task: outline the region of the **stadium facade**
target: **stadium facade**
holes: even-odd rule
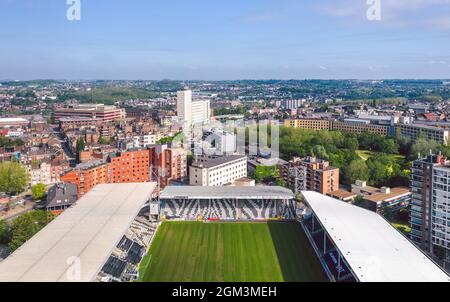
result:
[[[173,186],[165,188],[160,197],[161,215],[165,219],[188,220],[210,220],[243,221],[279,219],[290,220],[295,219],[296,205],[292,191],[279,187],[204,187]]]

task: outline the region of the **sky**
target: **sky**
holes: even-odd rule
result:
[[[63,79],[74,80],[107,79],[152,80],[167,79],[184,80],[284,79],[331,79],[450,78],[450,0],[179,0],[81,0],[81,21],[68,21],[66,14],[69,7],[65,0],[0,0],[0,79],[18,80],[39,79]],[[380,21],[371,21],[367,19],[368,1],[381,1]]]

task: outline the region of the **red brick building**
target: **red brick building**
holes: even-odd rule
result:
[[[170,148],[166,145],[156,145],[146,149],[133,149],[128,151],[109,154],[107,161],[100,161],[84,163],[79,165],[73,170],[60,177],[62,182],[76,184],[78,187],[78,196],[81,197],[95,186],[99,184],[110,183],[140,183],[144,182],[157,181],[159,176],[161,188],[166,187],[172,181],[183,181],[187,175],[187,158],[185,150],[181,148]]]
[[[187,175],[187,158],[186,151],[182,148],[171,148],[166,145],[157,145],[150,147],[150,156],[151,178],[152,181],[157,181],[159,176],[160,187],[163,188],[169,185],[171,181],[184,181]]]
[[[109,164],[110,179],[110,183],[127,183],[146,182],[150,181],[150,172],[149,149],[136,149],[125,152],[110,155],[108,160]]]
[[[75,169],[67,173],[61,177],[61,181],[65,183],[69,183],[76,184],[78,188],[78,198],[82,197],[82,196],[88,192],[94,187],[99,184],[109,183],[109,173],[108,169],[109,165],[104,161],[98,161],[94,162],[83,164],[78,165]]]

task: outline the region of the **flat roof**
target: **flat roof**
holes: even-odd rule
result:
[[[88,282],[93,281],[144,205],[150,199],[155,187],[155,183],[133,183],[131,184],[106,184],[97,186],[59,216],[9,257],[0,263],[0,282]],[[80,266],[79,277],[73,278],[76,274],[76,266],[72,265],[73,260],[78,258]]]
[[[179,198],[196,199],[220,199],[224,198],[241,199],[291,199],[295,197],[291,190],[285,188],[272,186],[244,187],[233,187],[229,186],[223,187],[211,187],[189,186],[169,186],[164,189],[160,196],[161,199],[175,199]]]
[[[28,124],[29,120],[22,118],[0,118],[0,123],[13,123],[18,122],[23,123],[27,122]]]
[[[212,168],[216,167],[232,162],[239,160],[247,159],[247,156],[243,155],[234,155],[230,156],[226,156],[209,159],[203,162],[195,162],[190,166],[197,168]]]
[[[329,196],[341,198],[345,199],[355,197],[357,196],[357,194],[344,190],[336,190],[338,191],[334,191],[328,194],[331,195]]]
[[[411,242],[378,214],[324,195],[314,192],[302,192],[307,203],[329,235],[335,245],[352,269],[359,281],[370,282],[450,282],[450,277],[423,253]]]
[[[372,202],[379,203],[385,201],[389,201],[393,199],[402,197],[411,194],[411,192],[409,188],[403,187],[395,187],[397,188],[392,188],[390,189],[390,193],[384,193],[380,191],[380,192],[367,197],[366,198],[367,200]]]

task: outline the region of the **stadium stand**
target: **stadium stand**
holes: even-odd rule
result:
[[[97,277],[97,281],[102,282],[130,282],[138,279],[139,264],[149,249],[153,237],[156,233],[158,227],[157,223],[150,222],[148,218],[148,213],[141,213],[132,223],[127,231],[106,263],[101,270]]]
[[[160,196],[161,204],[161,213],[166,219],[187,220],[224,220],[233,221],[246,220],[295,219],[295,205],[293,193],[289,190],[277,187],[246,187],[242,188],[230,187],[167,187]]]
[[[300,218],[301,224],[326,273],[331,281],[346,282],[422,282],[426,281],[443,282],[450,282],[450,276],[413,244],[380,215],[376,213],[321,194],[316,192],[303,191],[302,193],[307,207]]]

